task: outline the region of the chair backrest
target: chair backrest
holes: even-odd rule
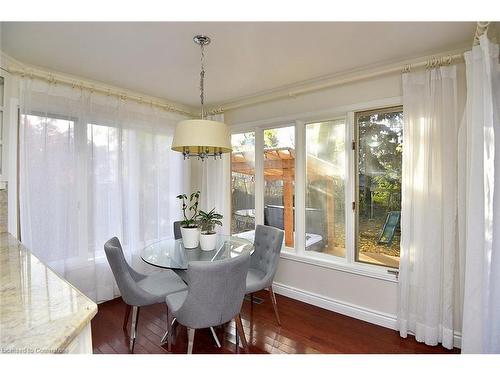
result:
[[[174,239],[177,239],[175,240],[182,238],[181,229],[181,225],[182,221],[175,221],[173,224],[174,235]]]
[[[187,272],[188,294],[184,303],[175,315],[180,324],[193,328],[206,328],[223,324],[231,320],[240,312],[246,288],[246,280],[250,259],[249,254],[243,254],[236,257],[215,262],[201,261],[189,262]]]
[[[110,266],[123,299],[128,305],[137,306],[141,306],[145,304],[149,304],[152,296],[137,285],[137,282],[145,277],[131,268],[125,259],[120,241],[117,237],[113,237],[105,243],[104,248],[106,256]]]
[[[251,258],[250,268],[255,268],[265,273],[266,286],[270,286],[275,275],[280,257],[280,253],[283,243],[284,232],[280,229],[269,226],[257,225],[255,230],[254,251]]]

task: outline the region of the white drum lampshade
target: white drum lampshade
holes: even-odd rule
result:
[[[208,45],[211,41],[208,36],[200,35],[196,35],[193,39],[196,44],[200,45],[201,49],[200,93],[201,105],[201,119],[184,120],[177,124],[171,149],[182,153],[185,159],[189,159],[192,156],[199,157],[202,161],[208,157],[212,156],[216,159],[218,155],[222,159],[222,154],[231,152],[231,139],[228,126],[224,123],[205,119],[204,100],[204,80],[205,76],[204,61],[204,46]]]
[[[232,151],[231,146],[230,134],[228,126],[221,122],[202,119],[194,119],[192,120],[185,120],[178,123],[176,127],[172,146],[172,150],[193,155],[199,155],[203,154],[210,155],[219,155],[223,153],[227,153]]]

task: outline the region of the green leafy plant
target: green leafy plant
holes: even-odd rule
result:
[[[199,203],[200,191],[196,191],[189,196],[189,200],[186,194],[181,194],[176,197],[182,201],[182,208],[184,219],[181,223],[181,226],[187,228],[197,228],[197,223],[196,219],[198,216],[198,207]],[[191,213],[189,218],[188,213]]]
[[[215,234],[215,226],[217,225],[222,226],[222,220],[223,216],[215,211],[215,207],[211,211],[207,212],[200,210],[200,211],[197,217],[197,220],[201,228],[203,234]]]

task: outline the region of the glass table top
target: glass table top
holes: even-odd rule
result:
[[[189,261],[216,261],[236,257],[246,252],[253,253],[254,246],[252,242],[246,239],[234,236],[222,235],[217,235],[217,243],[214,251],[203,251],[201,248],[185,249],[182,243],[182,239],[176,240],[172,238],[168,239],[164,239],[150,244],[141,250],[141,258],[147,263],[154,266],[164,268],[183,270],[187,269]]]

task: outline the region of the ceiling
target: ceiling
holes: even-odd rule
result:
[[[2,22],[2,51],[23,62],[117,86],[191,106],[197,106],[199,102],[199,47],[191,41],[195,34],[207,34],[213,41],[206,49],[206,103],[214,105],[310,79],[385,62],[401,60],[460,48],[472,43],[475,27],[475,22],[310,22],[304,23],[282,22],[87,22],[61,23],[55,22]]]

